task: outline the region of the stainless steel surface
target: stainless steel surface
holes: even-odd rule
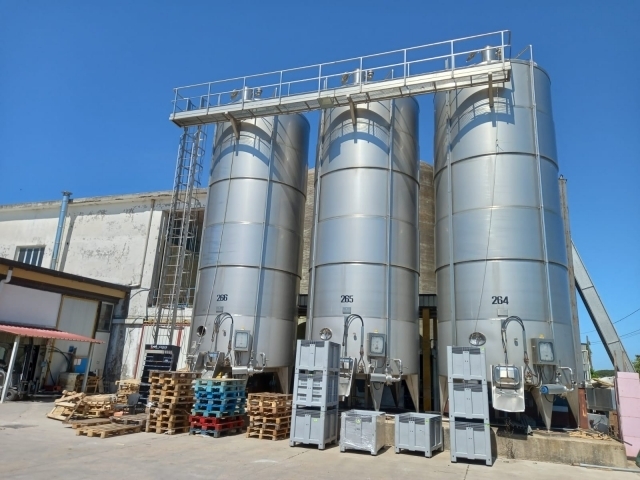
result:
[[[56,270],[60,244],[64,227],[68,205],[72,192],[66,191],[61,192],[63,195],[58,222],[54,244],[52,256],[50,264],[50,269]]]
[[[625,372],[635,372],[634,367],[623,345],[589,274],[584,263],[579,255],[574,243],[572,241],[572,258],[574,269],[576,284],[579,293],[590,316],[592,321],[612,363],[618,370]]]
[[[325,109],[321,121],[322,145],[316,165],[316,211],[310,261],[311,277],[310,319],[307,324],[307,338],[318,340],[322,328],[331,328],[334,338],[343,338],[345,308],[351,308],[347,313],[360,315],[364,321],[364,334],[379,332],[387,335],[389,357],[402,360],[405,375],[418,373],[418,294],[419,256],[418,233],[418,105],[412,98],[357,106],[357,127],[354,132],[350,108]],[[355,327],[349,333],[346,347],[349,356],[358,356],[361,340]],[[371,352],[365,345],[365,362]]]
[[[227,121],[233,118],[240,120],[267,116],[283,113],[299,113],[320,109],[399,98],[470,86],[484,85],[509,79],[511,33],[507,30],[499,31],[338,61],[181,87],[174,89],[174,107],[169,119],[180,126],[185,126]],[[500,53],[500,60],[479,63],[483,56],[476,53],[489,50]],[[198,109],[190,108],[194,105],[200,105]]]
[[[545,71],[524,61],[513,60],[510,82],[493,85],[493,108],[488,97],[490,88],[470,88],[435,95],[436,261],[438,298],[439,344],[466,346],[472,332],[480,332],[486,336],[487,365],[503,364],[504,358],[500,332],[501,321],[510,315],[517,315],[525,322],[527,338],[555,338],[556,352],[560,365],[575,368],[567,260],[558,183],[558,168],[555,137],[551,108],[550,81]],[[511,363],[524,368],[523,332],[509,328],[508,355]],[[440,347],[440,375],[446,375],[446,350]]]
[[[200,262],[200,274],[195,304],[192,332],[202,325],[207,329],[199,350],[204,351],[212,349],[213,318],[220,312],[229,312],[233,318],[235,331],[248,330],[251,334],[254,360],[261,351],[267,355],[267,369],[293,365],[294,335],[297,318],[297,299],[301,269],[303,224],[307,173],[307,156],[310,124],[302,116],[292,115],[257,119],[240,123],[239,141],[230,123],[219,124],[216,132]],[[229,325],[223,324],[219,331],[218,347],[225,351],[230,334]],[[251,352],[237,352],[237,365],[247,365]]]

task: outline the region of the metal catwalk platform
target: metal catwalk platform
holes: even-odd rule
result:
[[[313,110],[431,93],[473,86],[490,85],[507,81],[510,74],[510,30],[495,32],[339,61],[176,88],[170,120],[182,127],[227,121],[234,123],[246,119],[281,114],[300,113]],[[494,49],[497,60],[484,63],[479,52],[486,49]]]

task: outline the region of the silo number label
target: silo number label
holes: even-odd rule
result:
[[[503,297],[501,296],[492,296],[492,304],[509,304],[508,296]]]
[[[218,302],[227,301],[228,299],[228,295],[226,294],[218,294],[217,296],[217,300]]]
[[[353,303],[353,295],[341,295],[341,303]]]

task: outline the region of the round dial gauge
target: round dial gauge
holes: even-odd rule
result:
[[[380,336],[372,336],[371,338],[370,349],[370,353],[373,354],[383,354],[384,352],[384,339]]]

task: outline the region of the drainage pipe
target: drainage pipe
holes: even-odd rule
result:
[[[54,245],[53,252],[50,265],[50,269],[56,270],[56,265],[57,263],[60,246],[68,205],[72,192],[66,191],[61,192],[63,195],[58,223]]]

